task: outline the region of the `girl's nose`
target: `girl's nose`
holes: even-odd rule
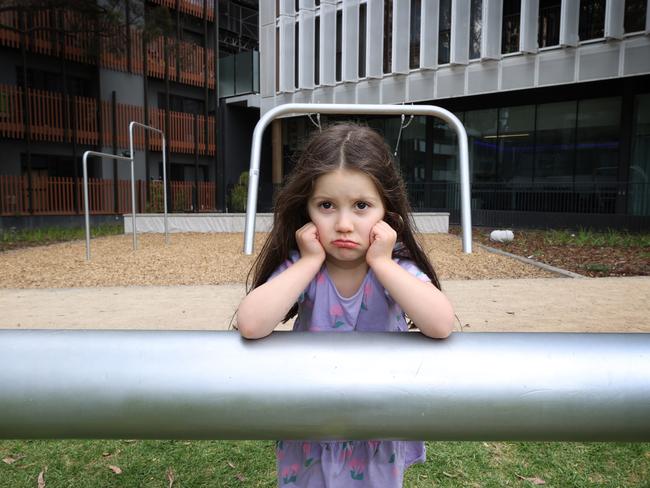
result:
[[[346,212],[339,212],[336,222],[335,229],[338,232],[349,232],[353,230],[351,219],[349,217]]]

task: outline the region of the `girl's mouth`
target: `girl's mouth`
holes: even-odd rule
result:
[[[336,240],[332,242],[333,245],[340,248],[350,248],[348,249],[356,248],[360,245],[359,244],[353,241],[345,240]]]

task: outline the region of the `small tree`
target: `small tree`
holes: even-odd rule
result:
[[[248,171],[246,171],[241,173],[238,180],[238,184],[235,185],[231,191],[230,197],[231,205],[231,210],[234,212],[245,212],[247,204],[247,195],[249,179],[249,175]]]

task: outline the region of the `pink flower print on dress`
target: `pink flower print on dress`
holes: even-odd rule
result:
[[[299,470],[299,464],[292,464],[292,465],[284,468],[281,473],[282,480],[284,485],[291,483],[295,483],[297,480],[297,474]]]
[[[358,459],[352,459],[349,463],[350,470],[350,474],[352,479],[360,481],[364,479],[364,473],[366,465],[362,460]]]
[[[334,323],[333,327],[338,328],[346,324],[340,319],[343,315],[343,310],[340,304],[335,304],[330,307],[330,313],[334,318]]]
[[[316,279],[318,284],[322,284],[325,283],[325,277],[323,272],[321,271],[320,270],[317,274]]]
[[[342,449],[340,455],[340,462],[344,462],[351,457],[352,453],[352,446],[351,442],[343,442],[342,447]]]
[[[369,300],[373,293],[373,287],[372,283],[369,282],[365,284],[364,289],[364,296],[361,305],[361,309],[367,311],[368,309],[367,304]]]
[[[312,463],[313,462],[313,458],[311,456],[311,451],[312,447],[310,443],[307,442],[303,443],[302,448],[303,454],[305,459],[304,464],[305,467],[309,467]]]

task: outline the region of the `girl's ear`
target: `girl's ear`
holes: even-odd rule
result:
[[[401,236],[402,232],[404,229],[404,221],[401,215],[397,213],[389,211],[386,211],[384,220],[396,231],[398,237]]]

